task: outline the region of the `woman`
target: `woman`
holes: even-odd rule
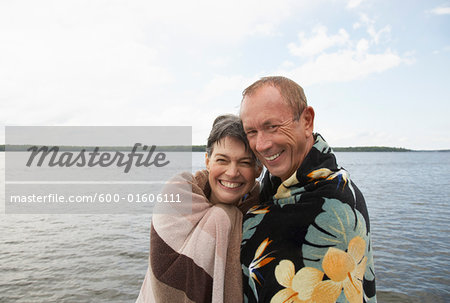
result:
[[[249,148],[239,117],[232,115],[222,115],[215,119],[207,144],[206,169],[193,174],[183,173],[172,179],[165,187],[164,193],[180,195],[182,203],[161,204],[152,217],[149,267],[136,303],[147,302],[192,302],[237,303],[242,302],[242,283],[241,268],[239,256],[242,233],[242,214],[257,202],[259,186],[255,180],[261,172],[262,168]]]

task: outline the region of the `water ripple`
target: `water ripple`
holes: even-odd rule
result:
[[[147,268],[149,243],[150,215],[0,215],[0,302],[109,302],[134,302],[138,293]],[[365,195],[371,219],[371,232],[374,251],[378,303],[414,302],[444,303],[450,294],[450,248],[448,219],[450,215],[450,153],[339,153],[337,157],[341,165],[349,171],[353,180]],[[199,153],[193,161],[195,171],[203,166],[204,154]],[[5,193],[0,185],[0,198]],[[0,175],[5,171],[0,166]]]

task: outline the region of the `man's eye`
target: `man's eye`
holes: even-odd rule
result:
[[[225,159],[219,159],[221,158],[217,159],[216,158],[216,162],[223,163],[225,162]]]
[[[246,132],[247,137],[250,137],[256,135],[256,131],[255,130],[251,130]]]
[[[276,131],[278,129],[279,125],[269,125],[268,128],[268,130],[274,132],[272,131]]]

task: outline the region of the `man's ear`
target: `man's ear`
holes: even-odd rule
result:
[[[307,137],[308,137],[312,136],[314,129],[314,120],[315,114],[314,110],[311,106],[307,106],[304,110],[302,114],[302,122],[305,130],[306,136]]]
[[[208,153],[205,153],[205,162],[206,168],[209,172],[210,168],[209,166],[210,160],[208,156]]]

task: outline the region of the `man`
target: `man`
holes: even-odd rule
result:
[[[249,210],[244,218],[241,260],[244,276],[244,301],[252,302],[376,302],[374,270],[368,213],[363,196],[344,169],[338,166],[331,148],[320,135],[313,132],[315,112],[308,104],[302,88],[292,80],[282,77],[265,77],[244,89],[240,115],[251,148],[268,170],[264,176],[259,205]]]

